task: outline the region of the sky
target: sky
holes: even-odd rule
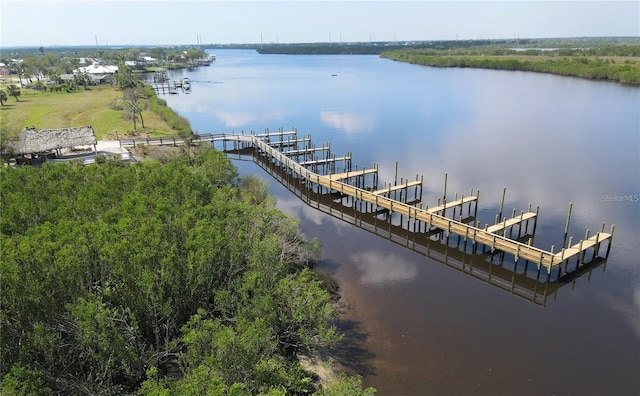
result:
[[[198,44],[333,42],[493,39],[562,37],[640,36],[640,1],[512,1],[288,1],[225,1],[203,0],[196,1],[90,0],[77,1],[63,0],[1,0],[0,5],[0,47],[74,45],[90,46],[147,45],[183,45]]]

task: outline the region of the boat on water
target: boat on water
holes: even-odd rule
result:
[[[184,77],[182,80],[182,87],[189,87],[190,85],[190,79],[188,77]]]
[[[210,66],[212,62],[216,60],[216,54],[212,54],[206,57],[194,60],[190,62],[193,67],[202,66]]]

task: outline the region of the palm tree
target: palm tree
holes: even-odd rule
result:
[[[79,90],[79,86],[81,85],[83,86],[85,91],[86,91],[87,87],[87,81],[89,77],[85,74],[79,73],[75,73],[77,74],[74,74],[73,82],[76,89]]]
[[[11,96],[15,97],[16,101],[19,101],[18,96],[20,96],[21,93],[19,88],[15,85],[13,84],[8,86],[8,95]]]
[[[23,87],[23,84],[22,77],[24,73],[24,69],[22,64],[20,63],[22,62],[12,62],[11,65],[10,64],[12,70],[16,70],[15,71],[18,75],[20,83],[20,86]]]

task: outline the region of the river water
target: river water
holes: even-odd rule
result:
[[[212,66],[172,73],[171,79],[191,78],[191,93],[164,96],[170,106],[189,120],[198,133],[257,131],[297,128],[300,135],[310,134],[317,145],[328,142],[337,157],[349,151],[360,168],[379,164],[380,182],[393,182],[397,160],[399,177],[415,180],[416,174],[424,175],[423,203],[433,206],[443,194],[446,173],[448,198],[479,188],[478,221],[493,224],[506,186],[505,212],[527,210],[529,203],[541,206],[534,245],[544,249],[562,245],[569,202],[573,203],[569,234],[580,240],[588,227],[592,232],[616,224],[609,260],[533,302],[448,265],[444,252],[427,257],[307,205],[251,161],[235,161],[242,174],[254,173],[266,178],[281,210],[300,219],[305,236],[319,239],[324,250],[321,266],[331,271],[340,288],[344,307],[338,324],[347,337],[334,354],[338,363],[384,395],[411,394],[640,394],[640,89],[619,84],[534,73],[469,69],[437,69],[394,62],[374,56],[309,56],[263,55],[244,50],[219,50]]]

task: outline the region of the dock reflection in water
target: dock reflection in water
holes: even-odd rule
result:
[[[461,236],[447,233],[440,229],[412,231],[412,220],[396,214],[389,216],[387,211],[370,212],[366,210],[362,211],[355,201],[338,193],[322,193],[298,178],[291,175],[286,169],[271,161],[270,157],[263,155],[252,147],[240,150],[231,150],[226,153],[233,159],[250,159],[307,205],[326,214],[411,250],[466,275],[532,303],[544,307],[550,298],[554,300],[558,297],[558,290],[569,285],[574,288],[579,277],[585,276],[590,280],[593,270],[601,268],[604,273],[607,259],[596,255],[589,261],[570,263],[555,269],[550,273],[527,260],[514,260],[514,257],[497,250],[491,252],[489,248],[481,244],[475,245]],[[517,239],[523,241],[531,239],[534,235],[526,234]],[[471,216],[464,220],[474,221],[475,217]]]

